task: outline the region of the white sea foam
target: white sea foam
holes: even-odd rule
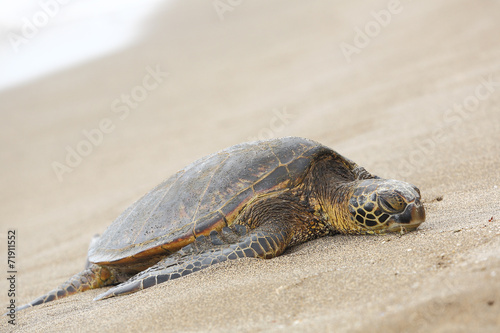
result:
[[[139,38],[143,32],[142,26],[145,20],[160,6],[168,0],[95,0],[0,0],[0,90],[15,86],[43,76],[53,72],[79,64],[126,47]]]

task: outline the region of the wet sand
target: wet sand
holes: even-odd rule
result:
[[[3,119],[1,123],[2,213],[2,245],[10,228],[17,229],[17,304],[23,304],[50,290],[83,268],[90,239],[102,231],[131,203],[186,164],[215,151],[251,139],[296,135],[313,139],[331,147],[381,177],[401,179],[416,184],[422,191],[428,219],[416,232],[401,235],[326,237],[300,245],[271,260],[241,260],[227,263],[130,295],[97,302],[91,300],[105,289],[93,290],[18,313],[16,329],[21,332],[82,331],[173,331],[402,332],[497,332],[500,328],[500,50],[498,35],[500,25],[494,16],[500,5],[490,1],[399,2],[389,2],[291,1],[246,1],[219,16],[212,3],[190,4],[182,2],[156,14],[145,27],[146,35],[129,49],[0,94]],[[1,282],[2,304],[7,304],[7,281]],[[13,330],[4,317],[0,324],[0,331]]]

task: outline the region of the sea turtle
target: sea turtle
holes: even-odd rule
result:
[[[283,138],[239,144],[202,158],[189,165],[161,183],[123,212],[89,248],[87,267],[60,286],[19,309],[37,305],[90,289],[117,285],[98,296],[95,300],[131,293],[201,270],[217,263],[240,258],[273,258],[283,253],[287,248],[321,236],[336,234],[366,234],[415,230],[426,218],[418,188],[406,182],[382,179],[371,174],[363,168],[329,148],[311,140],[295,137]]]

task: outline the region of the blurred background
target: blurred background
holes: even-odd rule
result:
[[[119,196],[128,191],[141,192],[196,158],[239,142],[291,135],[310,137],[332,147],[383,176],[413,181],[433,168],[431,161],[442,145],[424,142],[437,129],[457,124],[446,138],[449,143],[465,118],[456,111],[458,122],[445,121],[445,111],[472,91],[482,77],[489,77],[498,67],[496,43],[493,36],[497,24],[490,13],[495,12],[496,2],[483,1],[481,6],[445,2],[436,7],[401,1],[374,1],[369,4],[317,1],[305,4],[299,1],[228,1],[190,2],[151,0],[139,3],[132,1],[2,1],[0,104],[4,115],[1,156],[9,175],[5,180],[9,200],[56,191],[65,203],[78,205],[82,198],[80,184],[91,192],[110,191]],[[44,208],[52,196],[37,199]],[[396,162],[387,163],[398,154],[405,155]],[[448,23],[437,22],[444,15],[449,19]],[[484,114],[484,108],[466,116]],[[135,189],[123,181],[125,174]]]
[[[233,0],[193,1],[156,0],[138,1],[25,0],[21,1],[0,1],[0,108],[1,112],[0,137],[2,234],[6,228],[17,227],[21,235],[20,256],[25,257],[24,279],[23,300],[27,300],[55,286],[51,282],[80,270],[90,237],[103,231],[122,210],[172,173],[200,157],[240,142],[292,135],[312,138],[334,149],[381,177],[401,179],[418,184],[428,202],[443,194],[490,187],[498,180],[480,176],[479,170],[498,170],[500,145],[499,97],[500,47],[498,40],[500,3],[496,1],[363,1]],[[37,280],[42,268],[45,279]]]
[[[12,88],[26,82],[72,66],[86,62],[109,53],[115,52],[128,46],[140,38],[143,33],[143,21],[153,14],[154,10],[166,2],[161,0],[151,0],[143,1],[139,4],[135,1],[87,1],[51,0],[39,1],[29,0],[13,1],[1,0],[0,5],[1,10],[0,17],[2,38],[0,42],[3,67],[0,82],[0,89]]]

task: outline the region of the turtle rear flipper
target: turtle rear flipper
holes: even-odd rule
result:
[[[74,276],[58,287],[44,295],[37,298],[29,303],[16,308],[17,312],[26,308],[49,302],[91,289],[103,287],[116,283],[113,274],[105,267],[93,264],[90,265],[90,266]]]
[[[186,249],[181,256],[175,254],[165,258],[150,268],[137,274],[130,279],[119,285],[98,296],[93,300],[99,300],[116,296],[128,294],[174,279],[187,275],[206,268],[212,265],[229,260],[233,260],[241,258],[256,258],[269,259],[278,256],[284,251],[288,244],[288,236],[286,231],[282,229],[280,230],[274,226],[270,226],[275,230],[271,231],[270,228],[258,228],[243,237],[237,243],[222,245],[196,253],[192,248]],[[212,240],[215,238],[212,232]]]

